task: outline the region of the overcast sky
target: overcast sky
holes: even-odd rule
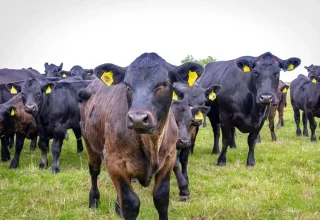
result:
[[[43,73],[45,62],[57,64],[64,63],[64,69],[68,70],[75,65],[80,65],[85,68],[93,68],[103,63],[112,63],[122,66],[127,66],[138,56],[145,52],[155,52],[172,64],[178,65],[183,58],[190,54],[197,58],[205,58],[210,55],[219,60],[227,60],[246,55],[257,56],[265,52],[269,51],[281,58],[298,57],[302,60],[301,66],[293,72],[281,72],[281,80],[290,81],[301,73],[307,74],[304,65],[320,64],[320,29],[319,24],[320,0],[291,1],[277,0],[170,0],[153,1],[149,0],[22,0],[0,0],[0,68],[13,68],[32,67]]]

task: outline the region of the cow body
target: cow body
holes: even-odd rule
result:
[[[23,147],[24,142],[25,138],[32,139],[31,146],[33,148],[35,148],[37,137],[37,133],[36,124],[34,118],[29,114],[24,111],[25,107],[20,93],[12,98],[7,102],[0,104],[0,119],[1,117],[0,125],[1,129],[0,134],[2,136],[11,133],[15,133],[16,137],[15,154],[13,160],[11,161],[10,168],[17,168],[19,163],[20,154]],[[4,148],[4,146],[1,147]]]
[[[313,83],[310,78],[303,75],[299,75],[296,79],[291,82],[290,87],[290,97],[294,113],[294,118],[297,126],[296,131],[296,135],[299,136],[301,135],[300,122],[300,110],[304,111],[303,112],[302,121],[303,119],[303,132],[304,136],[308,136],[307,122],[308,120],[310,124],[311,134],[311,141],[316,141],[315,131],[316,127],[316,123],[313,117],[320,117],[320,106],[319,102],[320,92],[320,86],[318,82]]]
[[[220,155],[218,159],[217,165],[222,166],[226,165],[226,155],[227,147],[233,144],[234,140],[233,133],[234,135],[233,127],[237,128],[244,133],[249,133],[248,140],[249,149],[247,161],[247,166],[254,166],[255,162],[254,155],[254,149],[259,132],[262,127],[267,116],[266,112],[270,104],[274,105],[278,104],[277,91],[279,80],[280,69],[287,70],[292,70],[300,64],[300,59],[296,58],[291,58],[287,60],[282,60],[270,53],[265,53],[258,57],[252,57],[248,56],[228,61],[222,61],[210,63],[206,66],[204,74],[200,77],[199,82],[204,88],[214,84],[221,85],[222,88],[219,94],[218,105],[219,103],[219,117],[221,125],[223,139],[222,142],[223,147]],[[208,116],[210,119],[210,112]]]
[[[284,115],[284,109],[287,103],[287,91],[289,88],[289,86],[285,84],[282,80],[280,80],[277,92],[279,103],[278,101],[278,105],[274,106],[270,106],[268,110],[268,113],[269,127],[271,135],[272,141],[276,141],[277,138],[276,137],[274,130],[274,121],[276,113],[277,110],[279,119],[277,126],[278,129],[284,126],[283,113]]]
[[[3,83],[13,82],[22,81],[29,78],[41,79],[42,77],[42,76],[37,70],[33,69],[0,69],[0,82]]]
[[[159,215],[159,219],[168,219],[168,213],[170,177],[176,159],[176,144],[178,137],[178,131],[174,116],[170,108],[172,97],[172,82],[185,78],[185,74],[193,67],[200,68],[195,64],[187,64],[176,68],[170,65],[155,53],[145,53],[139,57],[126,69],[109,64],[101,65],[94,70],[95,74],[109,86],[116,80],[118,73],[124,77],[124,83],[109,87],[96,80],[89,87],[91,95],[87,96],[80,93],[80,97],[88,99],[83,101],[81,107],[81,121],[83,135],[87,148],[92,185],[89,197],[89,206],[94,208],[98,205],[100,196],[97,186],[97,178],[100,172],[101,158],[105,159],[107,170],[117,190],[117,196],[116,211],[126,219],[136,219],[139,212],[140,202],[131,185],[131,179],[135,178],[145,187],[149,185],[154,176],[155,182],[153,193],[154,203]]]

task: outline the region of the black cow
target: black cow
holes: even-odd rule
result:
[[[234,140],[232,129],[234,126],[244,133],[249,133],[248,140],[249,149],[247,161],[247,166],[255,166],[254,149],[257,137],[262,127],[267,116],[266,111],[270,104],[274,105],[278,105],[277,90],[279,82],[280,70],[290,71],[296,68],[301,62],[299,58],[291,58],[286,60],[282,60],[268,52],[257,57],[247,56],[228,61],[221,61],[209,63],[205,68],[205,71],[199,80],[199,84],[206,88],[214,84],[219,84],[222,88],[220,92],[218,101],[222,134],[222,150],[217,163],[218,167],[226,165],[226,155],[227,147],[233,144]],[[210,119],[210,112],[208,116]]]
[[[188,178],[187,167],[188,161],[188,157],[192,143],[194,146],[194,137],[195,129],[201,125],[202,117],[209,112],[209,108],[205,106],[200,106],[190,107],[187,101],[183,100],[177,100],[172,102],[171,108],[173,112],[178,129],[178,140],[176,144],[177,151],[177,157],[174,168],[173,170],[177,179],[179,190],[179,194],[181,199],[185,201],[190,199],[189,183]],[[181,170],[179,164],[181,162]]]
[[[303,124],[303,135],[308,137],[307,120],[309,120],[311,132],[311,141],[316,141],[315,131],[316,127],[316,123],[313,117],[320,117],[320,105],[319,101],[320,95],[320,86],[319,82],[314,82],[308,77],[304,75],[299,75],[296,79],[291,82],[290,87],[290,97],[294,113],[294,118],[297,126],[296,131],[296,136],[301,136],[300,121],[300,110],[304,111],[302,116]]]
[[[46,63],[44,64],[45,68],[45,77],[59,77],[59,78],[63,77],[60,72],[61,72],[63,67],[63,63],[62,63],[58,66],[54,64],[50,64]]]
[[[0,82],[3,83],[14,82],[18,81],[22,81],[28,78],[42,79],[42,76],[37,70],[33,69],[8,69],[4,68],[6,69],[0,69]]]
[[[60,171],[59,166],[59,159],[63,141],[66,132],[70,127],[74,131],[77,141],[77,146],[78,152],[82,151],[83,149],[81,138],[80,121],[80,114],[77,94],[79,89],[86,87],[92,81],[70,81],[64,82],[62,81],[45,83],[45,82],[33,79],[28,79],[21,86],[15,85],[21,93],[25,106],[25,111],[34,116],[37,124],[38,133],[40,138],[39,141],[39,146],[41,153],[40,168],[47,168],[48,166],[47,154],[49,147],[49,140],[53,138],[52,151],[53,157],[52,172],[57,173]]]
[[[308,73],[308,77],[314,82],[319,82],[320,80],[320,66],[311,64],[308,68],[308,66],[303,67],[306,69],[307,69]]]

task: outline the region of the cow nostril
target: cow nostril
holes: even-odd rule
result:
[[[185,145],[189,144],[190,140],[191,139],[179,139],[179,143],[183,145]]]
[[[144,124],[148,124],[149,120],[149,118],[147,114],[146,113],[143,117],[143,122]]]

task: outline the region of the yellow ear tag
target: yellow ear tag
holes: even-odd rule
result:
[[[110,70],[109,72],[105,72],[101,75],[101,79],[107,86],[111,86],[114,80],[113,78],[113,74]]]
[[[62,77],[65,78],[68,76],[65,74],[63,74]]]
[[[283,93],[286,93],[287,92],[287,88],[285,87],[283,91]]]
[[[317,83],[317,82],[316,78],[313,78],[312,81],[313,83]]]
[[[173,100],[178,100],[178,97],[175,91],[173,91],[172,101]]]
[[[194,83],[198,77],[197,73],[195,71],[191,71],[191,69],[188,74],[188,85],[191,87]]]
[[[292,64],[290,64],[287,69],[288,71],[289,69],[289,71],[294,69],[294,65]]]
[[[52,87],[48,86],[45,92],[47,94],[51,93],[51,88]]]
[[[203,119],[203,115],[201,111],[199,111],[198,114],[195,115],[195,119],[198,120],[202,120]]]
[[[249,66],[245,65],[243,68],[243,71],[246,72],[250,72],[251,70]]]
[[[10,113],[11,116],[14,116],[15,114],[15,112],[13,108]]]
[[[209,100],[214,101],[216,98],[216,94],[212,91],[209,95]]]
[[[10,91],[11,94],[17,94],[17,90],[13,85]]]

